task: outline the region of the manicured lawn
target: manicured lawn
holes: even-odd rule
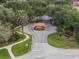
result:
[[[29,38],[29,39],[24,42],[23,42],[12,47],[12,51],[15,56],[19,56],[22,55],[31,50],[32,40],[32,38]],[[25,45],[28,44],[28,46]]]
[[[15,56],[19,56],[24,54],[31,50],[32,40],[32,39],[31,35],[28,34],[26,35],[29,35],[30,38],[23,42],[16,45],[12,47],[12,51]],[[22,40],[27,37],[22,34],[18,36],[16,36],[16,38],[20,37],[20,40]],[[21,29],[19,28],[18,26],[16,29],[17,32],[23,32],[19,30]],[[24,36],[24,37],[23,38],[23,36]]]
[[[73,40],[63,39],[58,39],[57,37],[57,33],[52,33],[54,34],[50,34],[48,37],[48,43],[52,46],[60,48],[79,48],[79,42],[78,44],[77,40]]]
[[[10,57],[9,53],[8,53],[7,49],[4,49],[0,50],[0,59],[9,59]]]

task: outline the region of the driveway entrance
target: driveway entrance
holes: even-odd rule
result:
[[[48,34],[56,32],[56,27],[53,26],[49,24],[47,24],[46,29],[43,31],[36,31],[32,29],[32,25],[34,24],[29,24],[29,25],[24,27],[24,32],[31,34],[33,39],[31,40],[33,40],[32,44],[33,42],[32,49],[29,53],[26,53],[25,55],[18,57],[14,58],[17,59],[73,59],[77,57],[79,57],[79,50],[75,49],[66,49],[58,48],[50,46],[47,42],[47,38]]]

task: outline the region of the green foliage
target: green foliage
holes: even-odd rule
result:
[[[6,21],[9,22],[16,24],[17,20],[18,19],[22,21],[17,24],[22,25],[24,24],[22,23],[26,24],[24,22],[28,23],[28,20],[30,20],[34,17],[39,16],[46,14],[54,18],[53,19],[52,22],[53,20],[56,26],[57,26],[58,30],[59,31],[62,26],[62,22],[63,24],[63,25],[67,26],[71,26],[75,28],[77,37],[76,38],[79,39],[78,36],[79,38],[79,35],[77,35],[79,31],[78,32],[79,28],[79,12],[75,11],[77,10],[72,9],[72,8],[69,3],[69,0],[49,0],[51,1],[47,0],[5,0],[7,1],[3,0],[4,1],[1,0],[0,2],[1,2],[4,4],[1,5],[0,8],[0,19],[6,22]],[[2,2],[4,2],[6,3],[4,3]]]
[[[59,5],[68,4],[68,0],[55,0],[55,4],[61,4]]]
[[[24,1],[8,1],[7,3],[6,1],[5,7],[12,8],[13,8],[14,11],[19,10],[24,10],[28,8],[28,3]]]
[[[2,24],[2,22],[0,22],[0,41],[2,42],[6,41],[7,43],[9,39],[10,41],[10,37],[12,36],[12,24],[8,23]]]
[[[7,3],[3,5],[5,5],[5,7],[11,8],[15,11],[20,10],[25,10],[25,11],[28,15],[30,17],[44,14],[46,11],[47,10],[45,10],[48,3],[46,0],[41,1],[43,0],[38,1],[40,0],[30,0],[28,1],[11,1],[5,2]]]
[[[27,52],[31,50],[32,39],[30,38],[24,42],[18,44],[12,47],[13,54],[16,56],[18,56],[22,55]],[[26,46],[27,43],[28,46]]]
[[[10,57],[9,52],[8,54],[8,50],[4,49],[1,49],[0,52],[0,59],[9,59]]]
[[[13,13],[12,9],[5,8],[4,6],[0,5],[0,20],[4,21],[5,22],[13,23],[14,19],[14,11]]]
[[[54,46],[60,48],[79,48],[79,45],[77,41],[75,40],[63,39],[58,39],[57,35],[58,37],[57,33],[52,33],[54,34],[50,34],[48,37],[48,43],[52,46]]]
[[[45,0],[41,1],[43,0],[38,1],[40,0],[30,0],[29,3],[32,9],[35,13],[35,15],[41,15],[45,13],[46,11],[46,6],[48,5],[46,1]]]
[[[0,0],[0,3],[2,3],[6,2],[6,0]]]
[[[76,35],[76,39],[78,39],[79,41],[79,33],[78,35],[79,31],[79,12],[73,9],[72,8],[71,6],[67,4],[63,4],[63,6],[53,4],[49,4],[51,5],[48,5],[48,14],[53,17],[54,24],[57,26],[57,30],[58,32],[62,30],[60,30],[62,27],[62,25],[67,26],[71,26],[75,29],[76,33],[75,31]]]
[[[25,38],[25,36],[16,32],[14,36],[13,37],[17,40],[19,40]]]

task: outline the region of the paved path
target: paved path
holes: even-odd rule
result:
[[[46,29],[47,30],[42,31],[38,31],[32,30],[33,28],[32,29],[33,24],[31,24],[29,25],[24,27],[24,32],[31,34],[32,34],[33,40],[32,51],[31,51],[28,53],[22,56],[17,57],[13,59],[78,59],[79,55],[79,50],[75,49],[63,49],[50,46],[47,42],[47,37],[49,33],[51,33],[56,32],[56,28],[55,27],[50,25],[51,24],[47,24]]]
[[[10,57],[14,59],[15,57],[13,53],[12,52],[12,47],[14,46],[27,40],[29,37],[27,34],[23,34],[27,37],[25,39],[15,43],[1,48],[0,49],[7,49],[9,53]],[[21,34],[23,33],[19,32],[17,33]]]

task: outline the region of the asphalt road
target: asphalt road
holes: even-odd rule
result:
[[[48,34],[56,32],[56,27],[53,26],[49,24],[46,24],[46,29],[43,31],[37,31],[33,30],[33,24],[29,24],[29,25],[24,27],[24,32],[28,33],[32,35],[33,42],[32,49],[31,51],[27,53],[22,56],[20,56],[13,59],[78,59],[79,55],[79,50],[77,49],[66,49],[58,48],[50,46],[47,42],[47,38]]]

